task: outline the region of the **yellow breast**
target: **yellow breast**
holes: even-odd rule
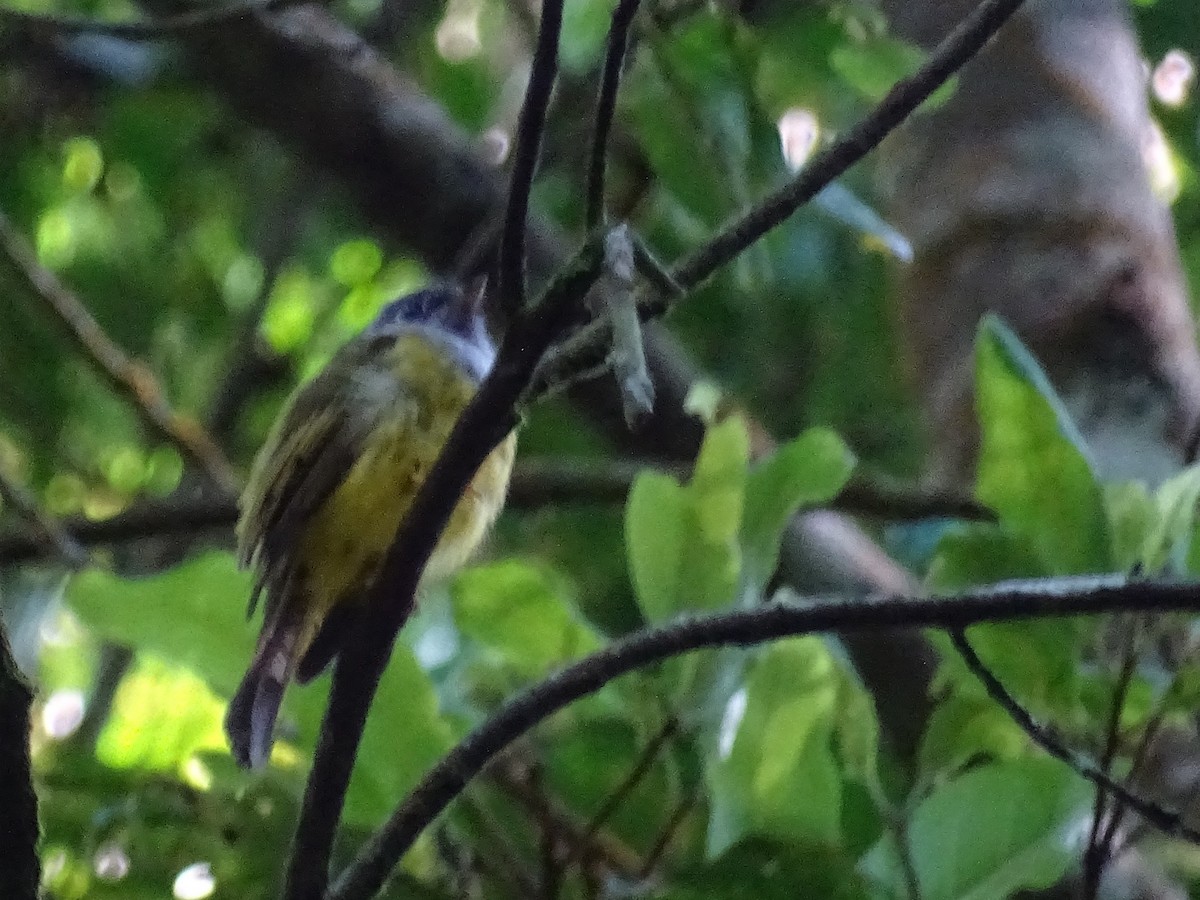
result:
[[[403,518],[461,412],[476,390],[476,384],[440,351],[418,336],[405,336],[389,351],[385,370],[376,370],[371,383],[361,385],[363,404],[380,404],[373,414],[377,421],[347,476],[312,517],[300,540],[297,591],[306,597],[312,633],[301,636],[305,645],[330,609],[338,603],[359,601],[373,580]],[[425,578],[443,578],[468,561],[503,506],[515,451],[515,435],[511,435],[486,458],[456,508],[426,568]]]

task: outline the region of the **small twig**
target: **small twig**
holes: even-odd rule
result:
[[[640,0],[619,0],[613,15],[608,37],[603,71],[593,124],[593,136],[588,174],[585,221],[588,231],[594,231],[603,223],[605,212],[605,180],[608,142],[628,43],[629,30],[640,4]]]
[[[525,306],[526,276],[526,233],[530,192],[538,164],[547,111],[557,75],[559,37],[562,24],[563,0],[546,0],[542,4],[538,35],[531,66],[530,76],[518,122],[509,191],[500,243],[498,281],[498,294],[501,309],[509,316],[514,315]]]
[[[98,34],[130,40],[144,40],[174,37],[202,28],[234,21],[253,14],[265,12],[302,2],[299,0],[247,0],[210,9],[189,11],[156,20],[144,21],[108,22],[89,18],[27,12],[6,7],[0,9],[0,30],[7,29],[18,31],[63,34]]]
[[[909,900],[921,900],[921,892],[920,881],[913,856],[907,810],[898,809],[893,806],[888,809],[888,820],[892,830]]]
[[[536,896],[536,882],[532,875],[526,871],[519,852],[510,838],[507,830],[479,798],[468,795],[463,798],[468,811],[484,834],[484,839],[479,845],[495,849],[496,862],[492,865],[501,872],[502,877],[510,881],[519,888],[522,895],[528,897]]]
[[[815,157],[791,180],[727,226],[711,240],[687,256],[671,270],[677,282],[688,289],[697,285],[787,218],[828,184],[865,156],[976,54],[1022,4],[1023,0],[983,0],[935,49],[916,73],[898,82],[874,110],[841,138]]]
[[[573,857],[601,864],[609,870],[630,879],[641,869],[642,861],[638,854],[617,838],[603,831],[598,831],[585,838],[585,827],[573,813],[563,807],[552,798],[535,789],[519,768],[510,764],[496,766],[489,770],[489,777],[521,804],[536,818],[552,823],[562,838],[572,849]]]
[[[985,621],[1108,613],[1118,609],[1145,611],[1200,608],[1200,586],[1128,580],[1124,575],[1011,582],[941,598],[877,595],[862,600],[800,603],[774,602],[753,608],[690,618],[637,632],[573,664],[513,698],[442,758],[363,848],[354,862],[339,878],[329,900],[360,900],[372,896],[413,842],[493,757],[550,715],[626,673],[696,649],[731,645],[744,646],[802,634],[924,627],[962,628]],[[1165,832],[1190,839],[1200,838],[1184,827],[1178,816],[1155,808],[1116,785],[1111,787]]]
[[[974,674],[980,679],[993,701],[1000,705],[1032,741],[1052,756],[1067,765],[1079,775],[1136,812],[1152,825],[1169,836],[1200,844],[1200,832],[1186,825],[1180,813],[1167,809],[1152,801],[1139,796],[1113,779],[1093,762],[1070,748],[1036,721],[1032,716],[1011,694],[974,651],[961,628],[952,628],[947,631],[956,648]]]
[[[646,858],[640,874],[641,880],[649,877],[662,859],[677,834],[680,827],[697,802],[698,796],[695,791],[689,791],[678,802],[657,836]]]
[[[238,479],[232,467],[217,444],[196,421],[175,411],[169,404],[159,382],[147,367],[129,357],[107,334],[83,304],[54,274],[39,263],[32,248],[4,213],[0,210],[0,242],[13,265],[26,279],[36,296],[68,332],[77,348],[117,393],[127,399],[149,427],[181,450],[184,456],[199,467],[217,487],[230,495],[238,491]]]
[[[70,569],[82,568],[88,561],[87,551],[68,531],[41,509],[36,500],[25,488],[8,477],[4,472],[0,470],[0,495],[29,526],[35,539],[39,541],[39,545],[49,551],[48,555],[56,557]]]
[[[657,760],[661,752],[679,731],[679,721],[673,716],[667,719],[659,730],[651,738],[644,747],[620,784],[609,793],[586,827],[584,834],[585,840],[589,842],[641,782]]]
[[[1137,618],[1121,619],[1125,640],[1121,666],[1114,689],[1105,736],[1105,743],[1100,761],[1100,770],[1110,777],[1120,742],[1121,717],[1137,662],[1137,636],[1142,622]],[[1082,893],[1085,900],[1094,900],[1098,892],[1101,875],[1109,857],[1110,845],[1104,839],[1106,832],[1102,832],[1108,805],[1108,794],[1097,788],[1092,819],[1083,864],[1083,878]],[[1122,805],[1114,802],[1111,816],[1117,816]]]

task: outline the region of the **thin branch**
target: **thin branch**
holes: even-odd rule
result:
[[[592,461],[533,457],[519,461],[514,469],[507,502],[508,510],[530,510],[572,504],[623,504],[638,472],[662,471],[682,481],[690,477],[690,465],[622,460]],[[183,498],[176,496],[166,499],[142,499],[111,518],[96,520],[80,515],[63,518],[59,527],[82,548],[93,548],[165,536],[227,531],[236,523],[238,512],[235,500],[223,497]],[[928,494],[888,482],[853,481],[825,508],[897,521],[935,517],[989,519],[992,515],[971,500],[954,495]],[[45,557],[52,549],[33,527],[0,530],[0,565],[22,563]]]
[[[87,564],[88,553],[71,534],[40,508],[35,498],[22,486],[0,471],[0,496],[30,527],[32,540],[37,541],[37,546],[62,562],[70,569],[78,569]]]
[[[174,498],[167,500],[141,500],[119,514],[108,519],[95,521],[83,516],[64,517],[60,525],[81,545],[88,548],[174,534],[192,534],[199,531],[232,529],[238,514],[236,503],[231,498]],[[0,531],[0,565],[28,561],[44,554],[47,548],[30,529]]]
[[[690,464],[667,464],[656,461],[531,458],[518,460],[511,480],[507,504],[508,510],[529,510],[568,504],[622,504],[638,473],[652,470],[665,472],[682,481],[690,477]],[[60,525],[81,547],[90,548],[150,538],[231,529],[239,515],[235,501],[229,498],[183,498],[176,496],[165,500],[143,499],[111,518],[96,521],[85,516],[64,517]],[[971,499],[953,494],[924,492],[887,479],[878,480],[871,476],[855,476],[842,492],[824,507],[842,512],[897,521],[938,517],[991,520],[992,514]],[[43,557],[49,548],[32,528],[0,530],[0,565],[24,562]]]
[[[1002,583],[951,597],[876,595],[859,601],[775,602],[752,608],[690,618],[635,633],[575,663],[511,699],[441,759],[371,839],[332,889],[330,900],[363,900],[375,894],[412,843],[494,756],[552,714],[626,673],[699,648],[752,645],[785,637],[822,632],[848,632],[921,627],[960,628],[986,621],[1099,614],[1122,610],[1152,611],[1200,608],[1200,584],[1132,582],[1122,575]],[[1157,815],[1155,824],[1169,833],[1192,838],[1176,814]],[[1154,814],[1145,802],[1129,796],[1131,802]],[[1129,793],[1115,784],[1112,789]]]
[[[608,142],[628,43],[629,31],[640,4],[640,0],[620,0],[613,14],[609,32],[601,84],[593,124],[593,136],[588,173],[585,223],[588,230],[593,231],[603,224],[605,213],[605,185]]]
[[[917,73],[898,82],[876,108],[845,135],[813,159],[789,182],[760,202],[675,266],[672,271],[676,280],[686,288],[695,287],[772,229],[782,223],[823,188],[864,157],[977,53],[1022,4],[1023,0],[984,0],[935,49]]]
[[[639,876],[644,880],[650,876],[663,858],[687,816],[697,804],[698,798],[697,792],[693,790],[687,792],[676,805],[657,836],[646,858]]]
[[[39,263],[33,249],[4,213],[0,210],[0,243],[12,264],[26,280],[41,303],[68,332],[78,350],[104,378],[115,392],[129,401],[148,427],[175,446],[219,488],[230,495],[238,491],[238,479],[232,467],[217,444],[196,421],[175,411],[169,404],[160,383],[146,366],[130,357],[107,334],[81,301],[54,274]]]
[[[1121,666],[1113,694],[1105,736],[1105,744],[1100,761],[1100,769],[1109,776],[1120,744],[1121,717],[1137,662],[1138,636],[1141,626],[1140,618],[1131,617],[1120,621],[1125,640]],[[1102,831],[1108,809],[1108,794],[1103,790],[1097,789],[1094,803],[1092,820],[1084,857],[1082,894],[1085,900],[1093,900],[1097,895],[1101,876],[1110,854],[1110,844],[1103,839],[1107,831]],[[1114,803],[1110,817],[1118,816],[1122,804]]]
[[[646,775],[657,760],[661,752],[679,732],[679,721],[672,715],[646,744],[620,784],[609,793],[597,811],[588,823],[584,837],[589,841],[620,807]]]
[[[1167,835],[1200,844],[1200,832],[1186,825],[1180,813],[1163,807],[1134,793],[1124,785],[1115,781],[1095,763],[1073,750],[1033,719],[1032,715],[1018,702],[978,656],[969,642],[962,628],[952,628],[947,631],[956,648],[976,676],[981,680],[989,694],[1039,747],[1074,770],[1079,775],[1126,806],[1134,810],[1152,825]],[[1130,589],[1137,592],[1137,584],[1129,584]]]
[[[503,229],[500,241],[498,291],[501,308],[508,315],[514,315],[525,306],[526,250],[527,224],[530,193],[538,165],[547,111],[557,75],[559,37],[562,24],[563,0],[544,0],[527,89],[518,121],[511,177]]]
[[[603,864],[608,870],[628,879],[636,878],[643,862],[635,851],[614,836],[600,830],[585,837],[586,826],[570,811],[564,808],[554,799],[535,789],[519,765],[498,764],[490,769],[487,775],[534,816],[552,823],[566,843],[571,846],[575,858],[592,860]]]
[[[197,29],[225,23],[300,2],[302,0],[248,0],[215,8],[190,11],[151,21],[108,22],[84,17],[73,17],[23,11],[6,7],[0,8],[0,31],[7,29],[15,31],[60,34],[97,34],[130,40],[148,40],[175,37]]]

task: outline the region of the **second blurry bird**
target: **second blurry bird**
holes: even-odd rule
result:
[[[338,653],[401,522],[459,416],[494,363],[496,351],[481,314],[482,285],[467,292],[451,285],[437,285],[389,303],[363,332],[341,348],[321,372],[291,397],[258,457],[243,499],[238,531],[240,560],[257,570],[251,610],[262,592],[266,595],[265,618],[255,655],[227,713],[226,728],[236,760],[244,766],[259,766],[268,758],[283,691],[292,678],[303,683],[322,671]],[[515,435],[511,435],[488,456],[457,505],[426,568],[425,578],[444,577],[466,562],[503,506],[515,449]]]

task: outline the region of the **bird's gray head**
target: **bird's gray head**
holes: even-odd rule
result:
[[[481,381],[492,368],[496,354],[495,344],[488,333],[483,312],[484,285],[482,281],[465,289],[453,284],[437,283],[386,304],[368,328],[368,334],[382,334],[415,331],[445,345],[460,365]]]

